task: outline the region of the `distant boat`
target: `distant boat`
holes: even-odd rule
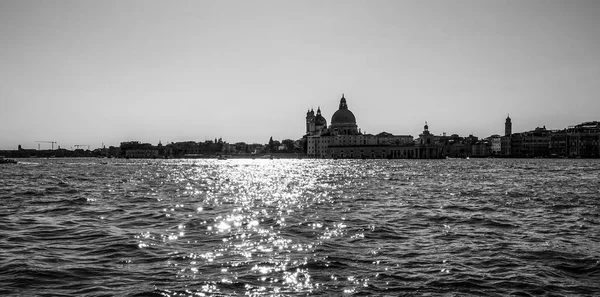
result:
[[[4,156],[0,156],[0,164],[14,164],[18,163],[17,161],[13,159],[5,158]]]

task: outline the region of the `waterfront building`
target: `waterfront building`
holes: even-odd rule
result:
[[[481,158],[490,156],[491,152],[491,146],[489,142],[487,141],[480,141],[472,145],[472,156]]]
[[[469,155],[465,150],[463,144],[464,139],[457,134],[453,134],[449,136],[442,136],[440,141],[443,145],[443,154],[448,157],[454,158],[461,157],[465,157]]]
[[[386,132],[382,132],[376,135],[375,134],[376,141],[377,139],[377,144],[390,145],[407,145],[413,143],[413,137],[409,135],[396,135]]]
[[[306,121],[306,133],[312,135],[318,135],[322,132],[321,131],[327,128],[327,123],[326,119],[322,116],[320,108],[320,106],[317,111],[316,116],[312,109],[307,112]]]
[[[442,145],[440,145],[441,136],[436,136],[430,133],[428,124],[425,122],[423,133],[419,134],[419,139],[415,143],[415,154],[416,158],[423,159],[432,159],[446,157],[442,154],[443,150]]]
[[[576,157],[595,158],[600,157],[600,122],[596,121],[591,122],[585,122],[568,128],[559,132],[552,136],[551,144],[553,153],[562,156]]]
[[[502,139],[500,135],[492,135],[488,140],[490,144],[490,154],[496,156],[501,155],[502,151]]]
[[[208,155],[214,155],[222,153],[226,143],[221,140],[223,139],[215,139],[215,141],[207,140],[204,142],[187,141],[171,143],[165,146],[166,157],[183,158],[195,158],[204,157]]]
[[[168,156],[178,158],[190,158],[199,157],[203,156],[204,150],[204,144],[193,141],[184,141],[182,142],[177,142],[171,143],[167,145],[168,149]]]
[[[547,130],[544,125],[542,128],[538,127],[534,130],[525,132],[517,133],[511,135],[511,156],[516,157],[545,157],[550,156],[550,149],[551,131]]]
[[[554,157],[558,157],[560,156],[564,157],[569,156],[569,135],[566,129],[555,131],[551,134],[549,148],[550,156]]]
[[[128,142],[121,142],[120,147],[121,153],[127,158],[156,158],[159,156],[159,152],[158,148],[154,147],[149,143],[141,143],[138,141],[130,141]]]
[[[501,150],[500,155],[506,157],[510,156],[511,154],[511,136],[509,135],[505,136],[502,136],[501,139]]]
[[[412,140],[412,136],[407,136],[389,137],[395,140],[393,143],[386,142],[385,136],[381,142],[377,136],[367,135],[371,141],[363,144],[357,143],[335,143],[327,148],[327,157],[336,158],[367,159],[432,159],[444,157],[443,152],[443,147],[439,142],[439,137],[430,133],[426,124],[423,132],[417,140],[413,141],[407,141]]]
[[[125,151],[125,157],[128,158],[143,158],[145,159],[150,158],[157,158],[159,155],[158,149],[152,148],[149,148],[145,149],[129,149]]]
[[[349,109],[345,96],[342,95],[338,109],[332,116],[329,127],[319,108],[316,115],[312,109],[306,113],[306,133],[304,137],[306,144],[306,152],[309,157],[324,158],[440,158],[443,154],[443,148],[439,143],[439,136],[435,136],[428,131],[428,124],[416,142],[411,135],[396,135],[386,132],[382,132],[378,134],[365,134],[359,129],[353,112]]]

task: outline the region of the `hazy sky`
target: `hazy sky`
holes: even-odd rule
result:
[[[357,1],[134,1],[0,0],[0,149],[37,148],[36,140],[57,141],[64,149],[80,143],[95,147],[117,145],[122,141],[137,140],[151,143],[222,138],[229,142],[267,142],[271,135],[275,139],[298,139],[304,134],[306,109],[320,107],[329,124],[343,92],[361,130],[370,133],[388,132],[418,136],[426,120],[433,134],[453,133],[483,137],[503,133],[507,113],[513,120],[513,131],[520,132],[544,125],[551,130],[600,118],[600,1],[547,0]]]

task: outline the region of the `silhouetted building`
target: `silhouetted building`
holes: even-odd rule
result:
[[[507,116],[505,123],[505,132],[504,136],[510,136],[512,133],[512,122],[510,116]]]
[[[472,145],[472,156],[481,158],[483,157],[487,157],[491,155],[491,146],[489,142],[487,141],[479,141]]]
[[[121,152],[126,158],[158,158],[158,149],[150,144],[148,143],[141,143],[137,141],[131,141],[127,142],[121,142],[120,146]]]
[[[309,157],[326,158],[439,158],[443,156],[443,147],[439,141],[439,137],[429,133],[427,124],[416,143],[411,135],[396,135],[386,132],[382,132],[376,135],[368,134],[363,134],[357,125],[355,116],[348,108],[346,98],[342,95],[338,109],[331,118],[331,124],[328,128],[319,108],[316,114],[311,110],[307,111],[306,122],[306,152]]]
[[[319,106],[316,116],[312,108],[311,110],[307,112],[306,121],[306,129],[307,127],[306,133],[310,135],[318,135],[323,129],[327,128],[327,123],[326,119],[322,116],[321,111]]]
[[[432,159],[445,157],[443,154],[443,147],[440,142],[440,136],[436,136],[430,133],[428,125],[426,121],[423,132],[419,135],[419,139],[415,143],[415,154],[416,158],[423,159]]]
[[[492,135],[486,140],[489,142],[490,148],[490,154],[493,156],[500,156],[502,151],[501,149],[502,147],[502,139],[500,135]]]
[[[561,130],[555,131],[551,134],[550,140],[550,144],[549,148],[550,156],[557,157],[565,157],[570,155],[569,153],[570,149],[569,144],[569,135],[565,129]]]
[[[534,130],[526,132],[512,134],[511,141],[511,156],[516,157],[545,157],[550,156],[550,147],[551,131],[547,130],[544,125],[542,128],[538,127]]]
[[[510,156],[511,154],[511,136],[509,135],[507,136],[505,136],[501,137],[501,150],[500,155],[506,157]]]
[[[595,158],[600,157],[600,122],[596,121],[591,122],[587,122],[574,126],[569,127],[565,130],[567,138],[563,140],[568,143],[566,150],[567,156],[576,157]]]

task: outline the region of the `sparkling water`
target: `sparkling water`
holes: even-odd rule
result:
[[[451,160],[147,160],[100,159],[21,159],[19,164],[0,165],[0,295],[29,296],[194,296],[265,295],[269,296],[344,295],[396,296],[401,295],[593,295],[600,290],[600,160],[492,159]]]

